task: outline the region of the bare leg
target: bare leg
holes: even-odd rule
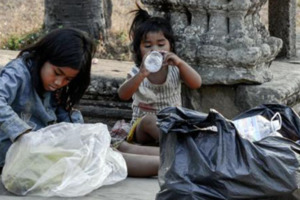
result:
[[[157,156],[140,155],[134,154],[123,153],[121,152],[126,162],[128,170],[128,176],[133,177],[146,177],[157,176],[159,167],[159,157]]]
[[[129,142],[124,141],[119,145],[118,149],[120,152],[136,154],[145,155],[150,155],[159,156],[159,147],[149,146],[144,146],[133,144],[127,143]]]
[[[136,141],[141,144],[151,143],[156,142],[158,142],[159,138],[160,130],[157,126],[156,123],[156,116],[153,114],[149,114],[145,116],[144,116],[140,123],[138,125],[136,131]]]

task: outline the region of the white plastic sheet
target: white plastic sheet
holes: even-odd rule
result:
[[[282,137],[282,135],[278,132],[277,132],[281,127],[282,121],[280,113],[276,113],[271,119],[270,121],[261,115],[257,115],[241,119],[235,120],[233,122],[239,133],[242,137],[247,139],[253,142],[258,141],[268,136],[275,136]]]
[[[121,154],[113,150],[110,146],[110,135],[106,125],[100,123],[94,124],[82,124],[60,123],[23,135],[17,142],[13,143],[8,152],[2,174],[2,181],[6,189],[11,192],[18,195],[55,196],[68,197],[83,196],[104,185],[113,184],[126,178],[127,176],[127,170],[125,161]]]

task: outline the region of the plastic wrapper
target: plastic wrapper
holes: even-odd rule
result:
[[[14,143],[12,145],[7,153],[4,167],[2,173],[2,181],[5,188],[12,193],[19,195],[53,196],[70,197],[83,196],[104,185],[109,185],[121,181],[127,177],[127,170],[125,161],[121,154],[115,151],[110,148],[110,135],[106,125],[100,123],[94,124],[83,124],[59,123],[36,131],[25,134]]]
[[[114,138],[122,140],[126,139],[127,136],[131,128],[130,124],[125,122],[125,121],[123,118],[122,120],[118,120],[114,125],[110,132],[112,138]]]
[[[260,115],[257,115],[236,120],[232,121],[239,132],[241,136],[252,141],[258,141],[266,137],[271,136],[275,136],[282,137],[282,135],[278,132],[277,132],[281,127],[281,123],[282,123],[280,114],[276,113],[272,118],[273,119],[269,120],[264,117]]]

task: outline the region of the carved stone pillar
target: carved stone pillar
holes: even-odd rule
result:
[[[152,14],[169,18],[176,36],[176,50],[178,55],[184,59],[200,73],[203,79],[204,85],[216,85],[214,84],[229,85],[243,83],[262,83],[270,81],[272,77],[269,67],[272,61],[279,52],[282,46],[282,42],[280,38],[271,37],[265,27],[260,20],[259,12],[261,8],[268,0],[215,0],[211,1],[207,0],[141,0],[147,6]]]
[[[282,1],[274,0],[269,0],[269,28],[271,35],[280,38],[284,41],[284,45],[281,51],[278,55],[278,57],[281,57],[292,58],[296,56],[296,11],[297,4],[296,0],[286,0]]]

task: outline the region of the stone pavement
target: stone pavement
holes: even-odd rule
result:
[[[71,198],[53,197],[49,198],[43,197],[37,197],[29,196],[23,197],[15,196],[7,191],[0,183],[0,199],[3,200],[44,200],[48,199],[53,200],[65,200],[69,199],[80,200],[154,200],[156,194],[159,190],[158,182],[156,177],[153,178],[128,178],[125,180],[110,186],[104,186],[98,189],[83,197]]]
[[[97,76],[104,76],[110,78],[125,78],[127,73],[133,65],[133,63],[131,62],[127,62],[114,60],[110,60],[96,59],[93,65],[92,66],[92,74]],[[19,51],[1,50],[0,48],[0,68],[7,64],[8,62],[17,56],[18,52]]]

